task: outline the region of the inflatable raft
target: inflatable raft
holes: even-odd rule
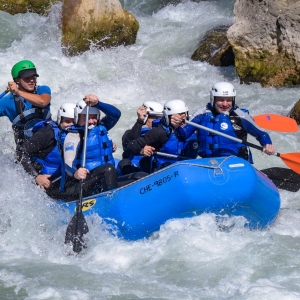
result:
[[[135,240],[148,237],[159,229],[168,219],[192,217],[204,213],[213,213],[218,215],[239,216],[246,217],[249,228],[263,228],[273,223],[280,209],[280,198],[278,190],[271,180],[243,159],[234,157],[189,160],[182,161],[169,166],[126,186],[89,197],[83,199],[82,209],[87,221],[90,214],[97,214],[107,223],[111,225],[112,232],[117,232],[119,237],[129,240]],[[60,202],[59,205],[69,210],[72,214],[70,218],[75,214],[77,203],[73,202]]]

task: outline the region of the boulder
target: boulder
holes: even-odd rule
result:
[[[118,0],[65,0],[62,11],[62,28],[63,36],[62,40],[63,52],[67,55],[74,56],[90,49],[91,43],[95,48],[100,49],[106,47],[112,47],[122,45],[129,45],[135,43],[137,32],[139,28],[139,24],[132,14],[124,10]]]
[[[192,60],[205,61],[215,66],[227,66],[234,65],[234,55],[232,47],[229,43],[227,38],[227,34],[228,26],[222,26],[215,28],[208,32],[202,40],[200,44],[196,50],[191,57]]]
[[[162,8],[168,5],[176,5],[182,2],[182,0],[159,0],[160,8]],[[191,0],[191,2],[199,2],[204,1],[206,0]]]
[[[235,57],[235,64],[236,70],[240,77],[241,81],[246,83],[253,82],[259,82],[264,86],[287,86],[300,84],[300,71],[299,67],[300,57],[300,33],[299,29],[300,21],[300,0],[237,0],[234,7],[234,23],[229,29],[227,34],[229,42],[232,45]]]
[[[299,126],[300,122],[300,98],[295,104],[291,111],[289,112],[288,117],[289,117],[295,120]]]
[[[13,0],[0,0],[0,10],[1,10],[13,15],[19,13],[24,13],[29,12],[36,13],[41,15],[45,15],[54,2],[57,2],[54,0],[17,0],[19,1]]]

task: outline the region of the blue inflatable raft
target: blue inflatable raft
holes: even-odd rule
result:
[[[128,240],[135,240],[147,237],[159,230],[160,226],[170,219],[191,217],[204,213],[213,213],[218,215],[239,216],[246,217],[249,228],[263,228],[273,223],[280,209],[280,197],[277,187],[267,177],[244,160],[236,157],[229,157],[225,158],[213,158],[182,161],[171,165],[159,171],[141,179],[129,185],[83,199],[83,205],[82,210],[87,220],[90,214],[97,214],[112,227],[112,232],[118,232],[118,236]],[[70,210],[72,217],[75,213],[77,202],[60,202],[59,205]]]

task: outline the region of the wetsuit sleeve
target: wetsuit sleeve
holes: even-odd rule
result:
[[[257,125],[253,119],[248,113],[243,111],[240,109],[236,109],[235,111],[240,118],[244,127],[244,128],[247,132],[248,133],[257,139],[261,145],[261,146],[265,146],[267,144],[272,144],[271,138],[267,132],[261,130],[259,126]]]
[[[80,137],[79,133],[68,133],[65,139],[63,148],[64,158],[65,168],[68,175],[73,177],[75,172],[76,172],[77,168],[73,167],[73,163],[76,158],[80,141]]]
[[[127,147],[126,146],[129,142],[134,140],[140,137],[141,131],[144,124],[143,121],[139,120],[137,120],[137,121],[132,128],[132,129],[126,131],[122,137],[122,143],[123,147]]]
[[[101,124],[102,124],[107,128],[105,129],[109,130],[115,126],[121,116],[121,111],[115,107],[109,104],[105,103],[99,101],[97,105],[94,107],[96,107],[100,110],[106,115],[105,117],[101,119]]]
[[[24,142],[16,151],[17,159],[22,165],[26,172],[35,177],[39,174],[39,170],[32,164],[31,156],[35,156],[39,158],[43,159],[53,150],[56,145],[56,142],[52,128],[48,125],[44,126],[46,127],[40,129],[34,133],[32,137]]]
[[[155,148],[155,150],[159,150],[167,141],[169,137],[167,133],[162,126],[157,127],[150,129],[145,135],[138,138],[134,140],[129,142],[126,146],[127,150],[133,154],[134,155],[139,155],[141,150],[147,145]]]

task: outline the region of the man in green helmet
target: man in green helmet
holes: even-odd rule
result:
[[[0,116],[7,116],[12,123],[17,146],[32,135],[31,129],[37,121],[51,119],[50,109],[51,91],[48,86],[37,86],[37,78],[38,76],[35,65],[30,60],[22,60],[14,65],[11,71],[13,81],[8,81],[7,89],[11,92],[0,100]]]

